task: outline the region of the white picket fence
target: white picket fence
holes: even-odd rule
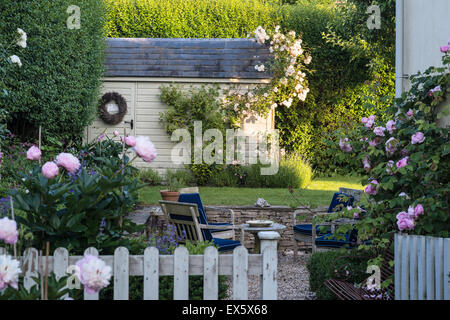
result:
[[[158,249],[154,247],[149,247],[145,249],[144,255],[129,255],[128,248],[120,247],[115,250],[114,255],[99,256],[113,270],[114,283],[110,284],[114,286],[114,300],[129,300],[129,276],[143,276],[144,288],[143,296],[144,300],[159,300],[159,276],[174,275],[174,300],[189,300],[189,275],[203,275],[204,283],[203,300],[218,300],[218,275],[233,276],[233,300],[248,300],[248,275],[261,275],[261,299],[268,300],[277,300],[277,241],[280,236],[275,232],[261,232],[257,234],[261,240],[261,254],[249,254],[246,248],[242,246],[235,248],[232,254],[218,254],[216,247],[207,247],[203,255],[189,255],[188,250],[181,246],[175,249],[174,255],[159,255]],[[24,272],[24,285],[28,289],[35,283],[31,277],[36,277],[45,270],[46,256],[39,257],[38,251],[32,248],[26,249],[23,256],[18,258],[21,263],[22,272]],[[67,249],[63,248],[57,248],[52,255],[48,257],[48,267],[49,273],[54,272],[57,278],[67,275],[68,268],[84,257],[81,256],[69,256]],[[84,292],[84,300],[98,300],[100,295]],[[98,249],[88,248],[85,253],[98,256]],[[4,252],[4,248],[0,248],[0,255]]]
[[[420,236],[396,234],[394,242],[395,248],[395,300],[450,300],[450,275],[450,238],[440,238],[424,236]]]

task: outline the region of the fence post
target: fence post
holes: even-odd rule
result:
[[[219,270],[218,263],[218,250],[214,247],[210,246],[205,249],[204,254],[204,277],[203,300],[218,300],[218,268]]]
[[[175,249],[174,256],[174,300],[189,300],[189,253],[186,247],[180,246]]]
[[[85,289],[84,291],[84,300],[99,300],[99,293],[88,293]],[[88,247],[84,252],[85,255],[91,255],[97,257],[98,257],[99,254],[97,249],[93,247]]]
[[[63,277],[66,276],[68,267],[69,253],[67,249],[65,248],[58,248],[54,251],[53,258],[53,271],[55,275],[57,280],[59,280]],[[70,295],[66,294],[62,297],[65,298],[69,296]],[[68,286],[64,286],[65,289]]]
[[[247,249],[243,246],[239,246],[233,250],[233,300],[248,300],[248,253]]]
[[[277,300],[277,265],[278,261],[277,250],[277,242],[280,237],[279,233],[272,231],[268,231],[264,232],[259,232],[258,237],[261,241],[261,251],[263,258],[263,267],[261,279],[261,299],[266,300]]]

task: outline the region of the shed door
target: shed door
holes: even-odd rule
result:
[[[115,130],[119,131],[121,137],[126,131],[126,135],[134,135],[136,124],[135,118],[136,86],[136,82],[111,82],[105,81],[101,91],[101,95],[110,92],[117,92],[127,101],[127,113],[121,123],[114,125],[108,124],[97,118],[88,129],[87,136],[88,141],[95,139],[106,130],[106,134],[112,138]],[[119,139],[119,137],[113,139]]]

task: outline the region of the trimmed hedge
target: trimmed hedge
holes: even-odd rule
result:
[[[279,11],[275,1],[259,0],[168,0],[164,1],[158,0],[105,0],[108,11],[108,37],[134,37],[169,38],[244,38],[260,25],[265,26],[273,25],[278,19]]]
[[[75,3],[71,0],[55,0],[51,1],[33,0],[22,0],[20,1],[0,1],[0,10],[2,17],[0,24],[0,43],[9,43],[14,40],[16,28],[22,28],[28,35],[28,48],[14,48],[14,54],[20,56],[23,66],[9,71],[5,80],[10,95],[0,98],[0,104],[8,110],[11,117],[9,126],[13,132],[25,136],[37,137],[37,128],[42,125],[44,138],[49,136],[69,139],[81,136],[86,125],[90,124],[95,113],[103,69],[104,45],[104,19],[105,15],[103,0],[82,0],[74,1],[81,11],[81,29],[68,29],[67,20],[72,14],[67,13],[67,8]]]

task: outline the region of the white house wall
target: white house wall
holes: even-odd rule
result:
[[[160,113],[168,110],[168,106],[160,101],[160,87],[163,85],[167,86],[173,83],[183,84],[187,90],[191,84],[193,87],[218,83],[223,90],[233,84],[239,83],[240,88],[244,91],[254,86],[258,83],[262,84],[267,83],[267,80],[246,80],[198,79],[144,78],[105,78],[103,83],[102,94],[113,91],[120,93],[127,100],[128,112],[123,121],[129,121],[134,118],[134,129],[130,130],[130,125],[123,122],[115,126],[109,125],[98,119],[88,128],[87,137],[89,142],[107,129],[108,136],[112,136],[113,130],[118,130],[122,136],[125,128],[127,134],[139,136],[141,135],[148,136],[155,146],[158,152],[158,156],[155,161],[150,164],[144,162],[137,158],[134,162],[137,167],[151,167],[163,174],[167,168],[175,169],[184,167],[180,165],[173,164],[171,160],[171,151],[175,143],[171,142],[162,124],[159,120]],[[274,127],[273,116],[273,112],[266,118],[258,118],[255,123],[249,122],[244,122],[244,127],[246,131],[260,130],[269,129]]]

